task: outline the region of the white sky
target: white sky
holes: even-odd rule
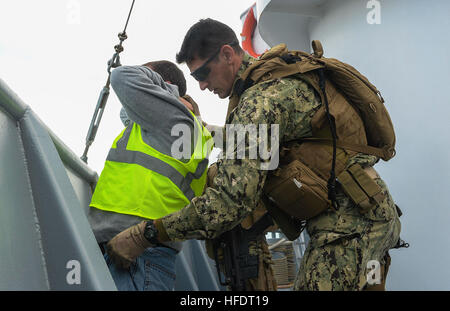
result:
[[[83,153],[87,133],[99,94],[107,79],[106,64],[114,52],[114,47],[119,41],[117,34],[122,32],[132,0],[40,0],[2,0],[0,11],[0,77],[11,88],[73,152],[79,156]],[[233,28],[240,39],[241,26],[240,15],[253,4],[256,0],[176,0],[160,1],[136,0],[127,30],[128,38],[124,43],[124,50],[121,54],[122,65],[138,65],[148,61],[165,59],[175,62],[175,56],[188,29],[200,19],[209,17],[221,21]],[[88,165],[100,174],[108,151],[114,139],[123,127],[118,114],[121,106],[112,90],[95,140],[88,153]],[[188,85],[188,93],[198,102],[204,121],[213,124],[223,124],[228,102],[208,92],[201,92],[195,80],[189,76],[188,68],[184,64],[179,67],[184,71]]]

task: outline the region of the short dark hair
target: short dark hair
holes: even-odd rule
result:
[[[176,60],[178,64],[191,61],[196,58],[205,59],[210,57],[222,46],[229,43],[237,53],[242,53],[243,51],[239,44],[239,42],[235,33],[230,27],[218,21],[209,18],[207,19],[202,19],[191,27],[187,33],[183,41],[180,52],[176,54]]]
[[[169,61],[162,60],[160,61],[155,61],[149,62],[143,65],[148,67],[158,73],[162,77],[164,81],[170,81],[170,83],[178,86],[179,96],[185,96],[187,87],[186,86],[186,80],[182,71],[178,67],[177,65]]]

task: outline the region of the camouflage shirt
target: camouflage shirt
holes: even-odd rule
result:
[[[166,216],[161,219],[170,239],[175,241],[190,239],[212,239],[231,229],[239,223],[256,208],[267,176],[268,171],[261,169],[262,159],[258,156],[255,160],[248,157],[240,159],[236,156],[232,158],[228,156],[236,150],[226,150],[224,158],[217,161],[218,171],[212,187],[207,188],[202,196],[194,198],[189,205],[177,212]],[[255,125],[265,124],[269,127],[273,124],[279,125],[279,144],[299,138],[312,136],[311,119],[321,105],[320,98],[310,86],[300,79],[292,78],[283,78],[261,82],[247,89],[242,95],[237,106],[230,114],[227,119],[228,124]],[[236,81],[255,59],[246,54],[237,75]],[[360,156],[355,161],[361,162],[374,161],[373,157],[365,156]],[[247,142],[245,148],[249,149],[253,142]]]

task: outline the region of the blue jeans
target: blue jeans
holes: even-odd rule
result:
[[[119,291],[169,291],[174,290],[175,280],[175,264],[177,252],[175,250],[165,247],[149,247],[137,258],[135,263],[131,265],[129,269],[123,269],[115,265],[106,252],[104,255],[105,260],[112,276],[116,286]]]

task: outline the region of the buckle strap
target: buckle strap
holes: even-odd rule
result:
[[[386,161],[393,157],[395,154],[395,150],[391,148],[379,148],[371,146],[366,145],[362,145],[350,143],[339,140],[337,140],[335,145],[339,148],[346,149],[367,154],[374,155]],[[323,138],[310,137],[306,138],[302,138],[297,141],[302,142],[314,142],[328,144],[332,144],[332,140],[328,138]]]
[[[360,209],[361,213],[366,213],[376,205],[381,203],[384,200],[385,196],[381,188],[373,179],[378,177],[378,175],[374,169],[363,169],[359,164],[355,164],[342,172],[338,177],[338,179],[341,184],[344,191]]]

